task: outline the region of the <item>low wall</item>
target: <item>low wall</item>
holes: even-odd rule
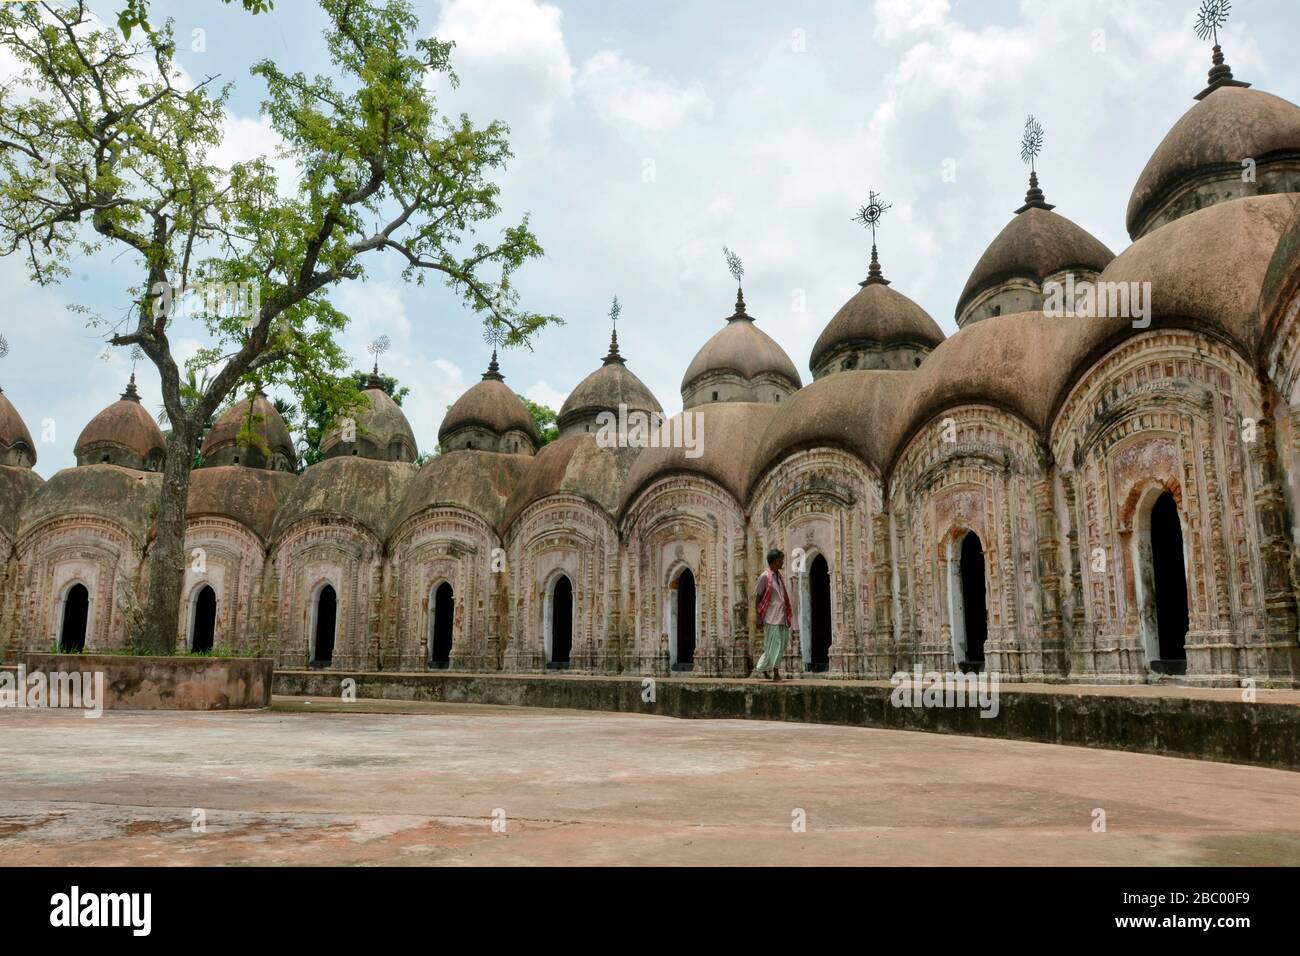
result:
[[[28,673],[104,673],[104,709],[159,710],[224,710],[265,708],[270,705],[275,661],[269,658],[226,658],[27,653],[22,661]]]
[[[1000,685],[996,716],[984,717],[973,707],[899,707],[890,700],[895,690],[888,682],[815,681],[772,684],[756,681],[707,679],[655,679],[654,702],[645,702],[645,678],[390,672],[281,671],[274,677],[276,695],[340,697],[343,679],[354,679],[357,698],[543,707],[643,713],[684,718],[733,718],[794,721],[981,736],[1110,749],[1300,770],[1300,703],[1293,692],[1271,702],[1264,691],[1253,704],[1242,701],[1238,693],[1170,688],[1157,694],[1122,688]]]

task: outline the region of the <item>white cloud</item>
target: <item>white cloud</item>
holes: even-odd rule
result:
[[[553,387],[544,380],[539,380],[524,393],[527,398],[534,402],[548,407],[558,412],[567,397],[567,393],[561,391]]]
[[[873,10],[877,23],[873,34],[878,38],[890,41],[898,40],[904,33],[918,33],[938,27],[945,22],[950,10],[948,0],[876,0]]]
[[[468,112],[480,126],[496,118],[506,122],[516,136],[511,139],[517,147],[522,136],[531,144],[546,141],[556,112],[571,99],[574,70],[561,28],[562,13],[557,6],[535,0],[444,0],[432,32],[439,40],[455,42],[450,64],[463,83],[454,91],[441,77],[433,80],[444,113]]]
[[[587,96],[599,115],[607,122],[653,132],[662,132],[675,128],[690,117],[706,117],[711,114],[713,105],[701,84],[696,82],[681,87],[672,80],[657,78],[649,68],[629,61],[619,51],[601,50],[585,61],[577,77],[577,89]]]

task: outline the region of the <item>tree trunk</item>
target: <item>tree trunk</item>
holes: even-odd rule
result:
[[[173,421],[173,429],[168,439],[155,541],[149,553],[148,570],[148,593],[144,617],[136,644],[140,652],[150,654],[173,654],[178,645],[181,593],[187,562],[184,542],[189,481],[194,457],[194,432],[189,423],[179,424]]]

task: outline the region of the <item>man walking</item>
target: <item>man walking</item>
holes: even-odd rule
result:
[[[779,664],[785,651],[789,636],[792,617],[792,603],[785,583],[780,573],[784,563],[784,554],[780,549],[774,548],[767,552],[768,568],[760,575],[755,595],[758,617],[764,628],[763,653],[755,668],[756,672],[769,676],[775,682],[780,682]]]

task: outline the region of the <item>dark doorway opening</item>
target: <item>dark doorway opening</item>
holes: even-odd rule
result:
[[[689,568],[684,568],[677,579],[676,661],[672,669],[688,671],[693,669],[696,635],[696,585],[693,573]]]
[[[827,671],[829,667],[829,658],[831,643],[831,598],[829,568],[825,558],[819,554],[814,557],[809,569],[810,626],[810,653],[809,670],[814,671]]]
[[[572,584],[567,576],[561,575],[555,582],[552,595],[551,655],[548,667],[565,668],[569,667],[572,642],[573,610]]]
[[[316,614],[313,664],[320,666],[328,665],[332,660],[335,638],[337,603],[336,592],[332,586],[326,585],[319,591]]]
[[[73,585],[66,593],[64,601],[63,618],[60,637],[60,648],[65,651],[82,651],[85,647],[87,625],[88,621],[89,595],[86,587],[79,583]]]
[[[197,652],[209,651],[213,648],[216,619],[216,596],[213,587],[205,585],[199,592],[196,598],[191,643],[191,650]]]
[[[1163,492],[1157,500],[1151,511],[1151,545],[1159,652],[1162,661],[1186,661],[1185,640],[1189,625],[1189,614],[1181,526],[1176,503],[1170,492]]]
[[[987,617],[984,554],[979,536],[972,531],[967,534],[962,542],[960,558],[962,592],[966,641],[966,662],[975,664],[984,662],[987,633]]]
[[[432,668],[448,668],[453,640],[454,594],[452,586],[447,582],[443,582],[434,592],[433,623],[433,636],[430,661]]]

